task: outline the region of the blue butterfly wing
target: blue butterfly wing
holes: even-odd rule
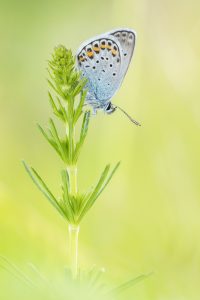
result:
[[[121,75],[122,81],[126,74],[133,55],[135,47],[136,39],[136,34],[133,30],[129,29],[116,29],[118,30],[111,31],[109,34],[113,35],[118,41],[119,42],[122,49],[123,62],[121,70]]]
[[[95,101],[99,102],[100,106],[105,104],[114,94],[119,87],[121,79],[121,71],[122,61],[123,57],[121,56],[122,50],[118,41],[114,36],[110,35],[102,35],[87,42],[82,45],[79,50],[77,54],[77,59],[79,68],[84,76],[88,79],[87,87],[88,89],[88,93],[87,97],[89,101]]]
[[[88,92],[87,97],[87,101],[92,104],[96,103],[96,106],[103,107],[116,92],[119,88],[128,69],[133,53],[135,45],[136,36],[134,31],[129,29],[118,29],[90,39],[81,45],[77,53],[77,61],[79,69],[82,71],[82,75],[88,79],[87,86]]]

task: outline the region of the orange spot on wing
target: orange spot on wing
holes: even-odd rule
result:
[[[102,44],[100,45],[101,49],[105,49],[107,46]]]
[[[114,49],[112,49],[112,55],[115,56],[118,54],[118,51]]]
[[[93,49],[95,52],[99,52],[100,50],[100,48],[98,47],[93,47]]]
[[[87,51],[87,56],[89,57],[93,57],[94,55],[92,51]]]

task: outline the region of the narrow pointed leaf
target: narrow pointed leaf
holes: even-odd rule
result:
[[[65,121],[67,121],[68,120],[67,113],[65,108],[62,104],[58,96],[57,99],[59,106],[59,112],[62,113],[63,119]]]
[[[61,94],[59,92],[53,84],[48,78],[47,80],[50,86],[56,93]]]
[[[31,167],[30,167],[23,161],[24,166],[29,175],[38,188],[45,196],[57,211],[65,218],[67,218],[66,217],[56,198],[55,197],[44,182],[37,172]]]
[[[109,176],[107,177],[110,167],[110,165],[107,165],[101,176],[99,181],[96,186],[88,196],[88,198],[86,198],[86,202],[84,203],[83,208],[81,212],[79,217],[79,221],[82,219],[85,214],[92,206],[96,200],[105,188],[109,182],[116,171],[120,164],[120,162],[119,161],[111,172]]]
[[[142,281],[150,276],[152,273],[148,274],[144,274],[130,280],[120,285],[109,292],[109,294],[113,294],[117,295],[129,288],[130,288],[139,282]]]
[[[44,130],[38,123],[37,125],[40,131],[45,138],[49,143],[56,151],[62,159],[62,155],[59,150],[56,143],[55,143],[53,139],[48,136],[48,135]]]
[[[60,112],[56,105],[50,92],[48,93],[49,95],[49,100],[53,111],[55,115],[59,117],[61,120],[65,121],[64,117],[61,111]]]
[[[85,80],[81,79],[83,80],[79,81],[75,88],[73,90],[73,95],[75,96],[79,94],[83,89],[87,81],[87,79],[83,79]]]
[[[102,173],[100,178],[98,182],[94,188],[93,188],[91,193],[86,200],[86,201],[83,206],[82,210],[79,217],[79,222],[85,214],[94,203],[97,197],[96,197],[102,186],[108,174],[110,167],[110,165],[107,165]]]
[[[87,90],[86,90],[82,92],[81,98],[79,103],[76,109],[74,117],[74,123],[76,123],[79,118],[80,117],[82,113],[82,109],[84,104],[87,92]]]
[[[13,263],[9,261],[6,257],[0,256],[0,268],[4,269],[6,271],[24,283],[31,287],[35,287],[35,285],[33,281],[21,270]]]
[[[63,146],[62,142],[59,137],[54,123],[52,119],[50,119],[50,123],[51,133],[57,146],[63,160],[64,161],[66,162],[67,160],[67,152],[64,150],[66,150]]]
[[[76,145],[75,152],[74,150],[73,162],[76,163],[78,159],[80,153],[81,147],[82,147],[85,140],[87,134],[88,128],[90,117],[90,112],[88,111],[86,112],[85,112],[83,120],[82,125],[80,136],[80,138]]]
[[[64,194],[65,192],[65,197],[68,198],[69,196],[69,180],[68,175],[66,171],[67,170],[62,170],[61,173],[62,180],[63,184]]]
[[[62,184],[63,192],[63,199],[62,201],[63,205],[69,216],[69,220],[72,225],[75,222],[74,217],[74,213],[72,203],[69,192],[69,180],[68,175],[66,171],[67,170],[63,170],[62,169],[61,174],[63,185]]]
[[[67,219],[70,224],[74,224],[75,223],[73,211],[70,206],[70,205],[69,201],[65,201],[64,198],[65,197],[59,199],[59,201],[60,206],[61,206],[64,213]]]
[[[120,163],[119,161],[111,172],[107,179],[105,181],[102,187],[99,191],[97,197],[99,197],[99,196],[108,184],[118,168],[120,164]]]

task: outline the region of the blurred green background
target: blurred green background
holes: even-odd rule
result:
[[[154,272],[153,276],[124,294],[125,299],[186,300],[199,299],[200,261],[200,190],[199,186],[200,174],[200,104],[200,42],[199,38],[200,24],[199,12],[200,2],[193,0],[160,1],[156,0],[74,1],[4,1],[0,0],[0,135],[1,139],[0,154],[0,253],[19,265],[24,265],[28,262],[32,262],[45,272],[60,273],[67,263],[67,226],[32,183],[22,167],[21,158],[33,165],[52,188],[55,193],[59,192],[60,177],[59,172],[63,166],[53,151],[45,141],[35,126],[37,122],[45,126],[51,113],[47,95],[47,62],[54,47],[61,43],[75,52],[81,42],[96,35],[118,27],[129,27],[134,29],[138,36],[134,58],[121,88],[113,100],[143,124],[141,128],[134,127],[119,111],[109,117],[101,113],[92,120],[87,140],[79,164],[79,182],[83,189],[96,180],[106,163],[121,160],[122,164],[112,181],[99,200],[83,221],[80,236],[80,263],[83,268],[87,268],[94,264],[100,267],[105,267],[107,282],[115,284],[143,273]]]

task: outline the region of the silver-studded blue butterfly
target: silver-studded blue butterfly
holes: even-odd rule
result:
[[[88,79],[86,86],[88,90],[86,98],[87,103],[93,107],[94,112],[100,109],[109,114],[113,113],[118,108],[129,117],[129,119],[137,125],[141,125],[137,121],[133,120],[125,111],[118,106],[113,105],[110,100],[118,90],[124,78],[130,63],[135,46],[136,35],[134,31],[130,29],[117,29],[119,30],[114,30],[88,40],[81,45],[77,53],[77,61],[78,67],[82,73],[82,75]]]

